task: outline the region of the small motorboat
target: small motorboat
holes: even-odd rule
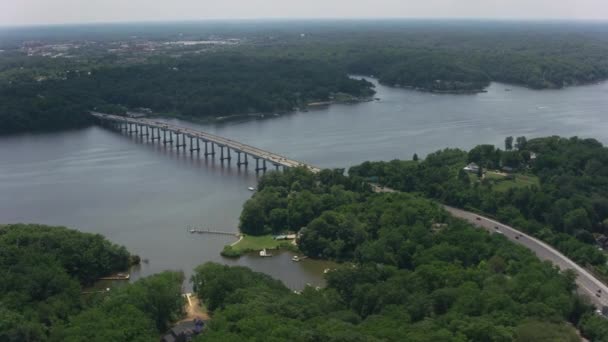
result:
[[[253,187],[248,187],[248,190],[251,191],[255,191],[255,188]]]
[[[299,262],[300,260],[300,258],[296,255],[294,255],[291,260],[294,262]]]
[[[327,268],[323,270],[325,271],[322,273],[326,274],[331,271],[329,270],[331,269]]]
[[[260,257],[271,257],[272,255],[273,254],[268,253],[266,249],[264,249],[260,251],[259,254]]]

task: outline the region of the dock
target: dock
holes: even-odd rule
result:
[[[237,232],[230,232],[214,230],[201,228],[188,228],[189,233],[194,234],[207,234],[222,235],[240,237],[241,234]]]
[[[130,274],[126,273],[117,273],[117,274],[109,276],[99,278],[99,280],[129,280],[130,278]]]

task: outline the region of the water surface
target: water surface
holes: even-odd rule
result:
[[[28,222],[67,226],[102,234],[148,260],[133,277],[143,276],[168,269],[181,269],[189,273],[196,265],[209,261],[244,265],[279,278],[295,290],[307,284],[323,285],[323,270],[329,264],[309,260],[298,263],[290,262],[290,253],[282,253],[272,258],[262,258],[252,255],[235,261],[223,258],[219,254],[223,246],[234,241],[231,236],[191,235],[186,230],[187,226],[203,226],[236,233],[241,206],[252,193],[246,189],[256,184],[256,173],[187,153],[95,126],[84,129],[52,133],[0,137],[0,223]],[[323,167],[348,167],[366,160],[387,160],[425,154],[446,147],[468,148],[481,143],[502,144],[507,135],[535,137],[550,135],[593,137],[604,143],[608,143],[608,83],[556,90],[539,91],[493,83],[486,93],[471,95],[441,95],[377,86],[379,101],[349,105],[335,105],[325,108],[259,120],[200,125],[178,120],[168,120],[177,124],[201,129]]]

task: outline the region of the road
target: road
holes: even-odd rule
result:
[[[589,272],[552,247],[545,243],[512,227],[486,217],[470,212],[444,205],[443,206],[446,210],[455,217],[462,219],[477,227],[483,228],[493,234],[500,234],[515,243],[524,246],[536,254],[539,259],[549,261],[558,267],[562,270],[572,269],[577,276],[576,281],[580,294],[588,298],[598,309],[608,305],[608,287]],[[396,190],[371,184],[374,192],[396,192]]]
[[[493,234],[501,234],[510,240],[527,248],[532,251],[542,260],[546,260],[551,262],[562,270],[571,269],[577,274],[576,282],[581,293],[590,299],[591,302],[599,308],[604,306],[608,306],[608,287],[586,270],[549,245],[512,227],[491,219],[466,211],[444,205],[444,208],[454,216],[463,219],[467,221],[475,226],[483,228]]]
[[[244,153],[255,158],[260,158],[268,161],[276,165],[280,165],[288,167],[305,167],[315,173],[320,172],[320,168],[315,167],[299,161],[291,159],[275,153],[264,150],[233,140],[209,133],[184,127],[174,125],[164,122],[141,118],[132,118],[95,112],[91,112],[91,115],[101,120],[111,121],[150,127],[168,131],[185,136],[211,142],[221,146],[226,147],[232,150]]]

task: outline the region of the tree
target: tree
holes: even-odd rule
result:
[[[413,157],[413,161],[418,161],[419,159],[418,155],[415,153],[414,153]]]
[[[525,136],[521,136],[516,138],[516,143],[515,145],[518,150],[522,150],[526,148],[527,144],[527,140]]]
[[[578,208],[568,212],[563,218],[565,232],[572,233],[578,230],[582,230],[589,231],[591,228],[591,224],[587,213],[585,209],[581,208]]]
[[[469,185],[470,183],[470,179],[469,175],[465,170],[461,169],[458,172],[458,177],[459,181],[466,185]]]
[[[509,151],[513,149],[513,140],[514,140],[512,136],[509,136],[505,138],[505,150]]]
[[[243,205],[243,209],[241,213],[239,227],[242,232],[254,235],[261,235],[265,233],[265,215],[264,208],[259,201],[248,201]]]

